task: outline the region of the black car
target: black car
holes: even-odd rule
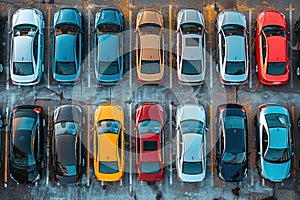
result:
[[[222,180],[229,181],[240,181],[245,179],[247,175],[248,166],[247,143],[247,119],[246,110],[242,106],[235,104],[223,104],[218,107],[216,119],[217,119],[217,125],[216,129],[218,134],[218,138],[216,146],[217,169],[218,175]]]
[[[80,182],[81,180],[84,167],[84,161],[82,143],[82,127],[83,115],[81,107],[74,105],[62,105],[54,111],[53,121],[52,150],[52,158],[54,170],[54,181],[62,183],[73,183]]]
[[[300,16],[299,18],[296,22],[294,27],[294,31],[296,35],[296,45],[294,50],[296,50],[296,54],[297,62],[296,67],[297,65],[296,70],[296,74],[299,79],[300,77],[300,45],[299,47],[300,43]]]
[[[37,181],[41,178],[43,165],[44,165],[44,135],[45,121],[42,107],[37,106],[33,105],[25,105],[23,106],[18,106],[12,109],[11,118],[9,127],[10,133],[9,160],[9,164],[10,176],[15,182],[20,183],[32,183]]]

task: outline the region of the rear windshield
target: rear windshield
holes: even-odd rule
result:
[[[160,162],[141,162],[141,171],[144,173],[158,173],[160,170]]]
[[[76,73],[76,69],[75,62],[57,62],[56,65],[56,73],[62,75],[71,75]]]
[[[227,62],[226,64],[225,73],[229,75],[241,75],[245,73],[245,63],[243,62]]]
[[[202,64],[201,60],[183,60],[182,67],[182,74],[191,75],[197,75],[202,73]]]
[[[286,63],[284,62],[268,62],[267,67],[267,74],[272,75],[282,75],[286,73]]]
[[[32,62],[14,62],[13,67],[13,72],[15,75],[26,76],[34,74],[34,71]]]
[[[160,65],[159,61],[142,61],[141,72],[145,74],[156,74],[160,72]]]
[[[106,162],[108,161],[100,161],[99,163],[100,169],[99,167],[99,172],[106,174],[110,174],[117,173],[119,170],[118,166],[118,162],[116,161]]]
[[[99,74],[108,75],[114,75],[119,73],[119,69],[118,62],[116,61],[112,62],[99,62],[97,68],[97,70]]]
[[[203,162],[183,162],[183,173],[186,174],[192,175],[201,174],[203,172],[202,163]]]

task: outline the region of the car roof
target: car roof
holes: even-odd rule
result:
[[[226,25],[235,24],[245,27],[246,27],[246,21],[244,17],[243,18],[243,14],[238,11],[234,10],[227,10],[223,11],[219,14],[223,16],[222,26]]]
[[[286,128],[279,128],[275,127],[277,128],[270,128],[269,131],[269,147],[272,148],[287,148],[288,146],[288,138],[287,136],[288,132]]]
[[[190,162],[200,161],[202,160],[201,156],[203,152],[202,151],[201,144],[202,146],[202,137],[204,137],[200,134],[189,134],[189,133],[183,135],[184,151],[183,161]]]
[[[115,61],[119,56],[119,36],[112,34],[104,34],[99,36],[99,49],[100,47],[99,54],[100,54],[99,57],[100,61],[104,61],[109,62]]]
[[[32,53],[33,37],[27,36],[16,36],[18,37],[14,37],[14,43],[13,41],[14,48],[13,46],[14,56],[14,61],[17,62],[32,62],[33,58],[32,57]],[[28,50],[23,50],[25,49],[30,49]]]
[[[98,134],[98,144],[96,145],[100,145],[98,147],[100,155],[99,154],[100,159],[98,160],[103,161],[117,161],[118,159],[117,153],[118,149],[118,134],[110,133],[105,133],[103,134]]]
[[[56,142],[55,140],[57,156],[57,161],[63,164],[64,165],[72,165],[76,164],[76,145],[75,147],[76,141],[76,136],[69,134],[64,134],[56,136]]]
[[[184,59],[191,60],[202,60],[202,55],[203,51],[202,46],[202,36],[194,34],[190,35],[189,35],[185,34],[187,35],[182,35],[182,41],[183,39],[182,46],[182,56]],[[199,45],[197,46],[187,46],[186,44],[186,40],[189,39],[196,39],[197,37],[199,41]]]
[[[76,40],[76,36],[69,34],[61,34],[63,35],[58,35],[56,38],[56,52],[55,57],[56,55],[56,61],[63,62],[70,62],[75,61],[75,50]]]
[[[227,38],[226,36],[227,54],[227,61],[245,61],[244,39],[244,37],[238,36],[228,36]]]
[[[285,62],[286,60],[286,41],[284,37],[278,36],[269,36],[271,37],[267,37],[268,51],[268,61],[271,62]]]
[[[198,10],[194,9],[184,9],[178,12],[182,12],[182,17],[180,23],[180,24],[189,23],[195,23],[199,24],[204,25],[203,17],[202,13]]]
[[[161,36],[152,34],[148,34],[146,35],[142,35],[141,38],[142,59],[143,60],[159,60],[159,55],[160,41],[160,37]]]

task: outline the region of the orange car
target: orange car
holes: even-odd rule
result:
[[[137,70],[138,80],[142,82],[149,82],[154,83],[161,82],[163,78],[164,70],[164,35],[163,30],[164,26],[163,15],[158,10],[154,9],[143,9],[138,13],[136,21],[136,64]]]
[[[124,113],[123,109],[120,105],[112,104],[102,104],[95,110],[94,119],[94,139],[93,137],[94,145],[94,169],[95,175],[97,180],[102,181],[118,181],[122,179],[124,174],[124,165],[125,161],[124,154]]]

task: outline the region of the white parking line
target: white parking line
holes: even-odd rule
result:
[[[4,185],[5,189],[7,187],[8,179],[8,144],[9,146],[8,142],[9,138],[8,127],[9,111],[9,107],[7,105],[6,110],[6,121],[5,125],[6,123],[5,136],[5,147],[4,164]]]
[[[132,10],[133,6],[130,2],[129,9],[129,34],[130,32],[129,39],[129,82],[130,90],[131,92],[132,84],[132,34],[133,30],[132,19]]]
[[[92,10],[88,9],[88,88],[92,87],[91,86],[91,62],[90,58],[92,53],[90,52],[92,52],[90,48],[91,40],[91,22],[90,24],[91,18],[91,11]]]
[[[170,101],[169,108],[170,109],[169,113],[170,117],[169,115],[169,124],[170,132],[169,134],[170,138],[169,142],[170,150],[170,155],[169,153],[170,159],[170,166],[169,164],[170,170],[170,184],[171,186],[173,182],[172,177],[172,162],[173,164],[172,155],[172,136],[173,138],[172,134],[173,136],[172,125],[172,105]]]
[[[293,9],[292,4],[289,4],[289,9],[288,7],[289,13],[289,18],[290,34],[290,41],[292,40],[293,36],[293,31],[292,16]],[[293,61],[292,57],[293,59],[292,55],[293,57],[293,52],[292,48],[289,48],[289,49],[290,58],[289,56],[290,61],[290,78],[291,88],[293,88],[293,62],[291,61]]]
[[[47,117],[48,115],[47,122],[47,149],[46,154],[47,158],[46,159],[47,161],[46,166],[47,164],[46,169],[46,185],[50,184],[49,183],[49,179],[50,173],[49,167],[51,163],[50,162],[50,144],[51,146],[50,139],[51,135],[50,134],[50,126],[51,120],[50,122],[51,116],[51,109],[49,105],[47,108]]]
[[[49,48],[50,52],[48,52],[48,60],[47,77],[47,88],[50,88],[50,82],[51,78],[50,71],[52,69],[51,62],[51,56],[53,49],[52,51],[51,44],[51,7],[48,7],[47,5],[47,25],[48,23],[47,29],[48,41],[47,46],[48,44],[48,50]]]
[[[11,34],[8,34],[7,37],[7,43],[6,41],[7,49],[7,64],[6,79],[6,90],[9,90],[9,77],[10,61],[9,63],[10,59],[10,40]],[[11,8],[9,8],[8,11],[8,25],[7,27],[9,33],[11,26]]]
[[[172,63],[173,65],[172,60],[172,5],[169,5],[169,67],[170,83],[170,88],[172,88]]]
[[[251,49],[252,33],[251,35],[252,27],[252,9],[249,9],[249,30],[248,28],[249,34],[248,42],[247,44],[248,46],[247,50],[248,48],[249,64],[249,85],[248,83],[249,89],[252,89],[252,58]]]
[[[131,136],[132,132],[132,105],[130,102],[129,107],[129,132],[130,130],[129,135],[129,150],[130,154],[129,163],[129,188],[130,194],[133,190],[132,185],[132,134]]]

